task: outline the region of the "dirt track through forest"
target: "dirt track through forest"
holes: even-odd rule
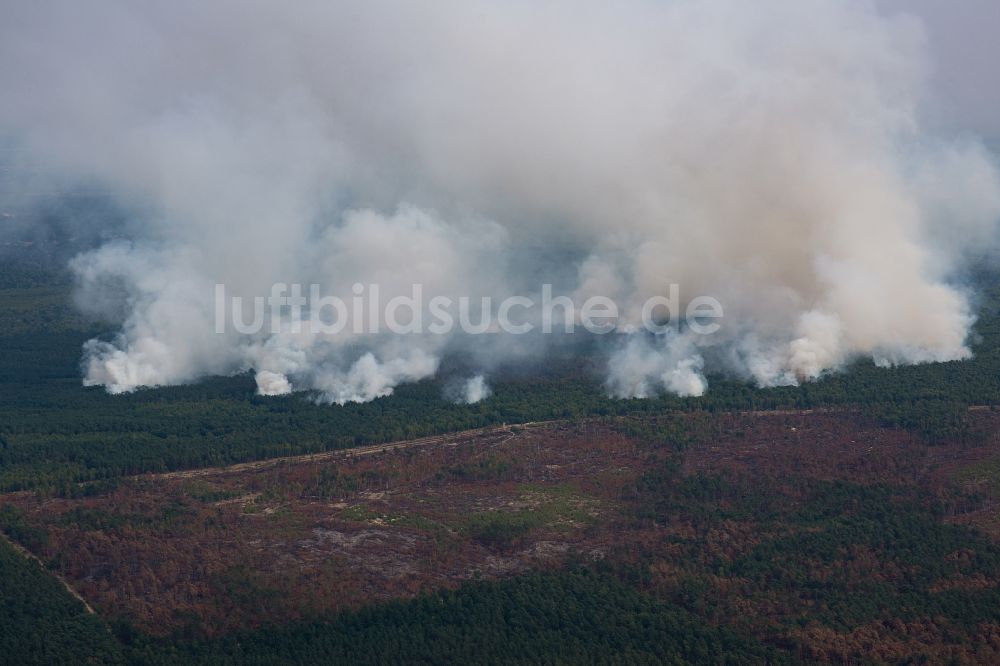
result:
[[[480,428],[412,439],[340,449],[310,454],[301,454],[271,458],[227,465],[159,473],[147,473],[132,475],[128,478],[171,479],[194,478],[216,474],[235,473],[260,470],[279,465],[332,460],[441,444],[453,444],[481,437],[507,432],[544,429],[571,423],[582,424],[608,421],[606,417],[583,418],[585,419],[537,421]],[[816,413],[851,412],[857,410],[847,407],[835,408],[743,411],[726,413],[757,417],[806,415]],[[695,412],[678,412],[670,415],[690,414]],[[985,409],[989,407],[971,407],[970,410]],[[620,419],[634,418],[629,416],[613,417]]]
[[[608,417],[593,417],[581,419],[563,419],[544,421],[537,421],[486,427],[412,439],[340,449],[310,454],[298,454],[225,465],[160,473],[146,473],[130,475],[126,478],[171,479],[194,478],[211,475],[261,470],[280,465],[332,460],[441,444],[454,444],[480,437],[526,430],[544,429],[571,423],[580,424],[606,422]],[[844,413],[857,412],[859,408],[845,407],[831,408],[764,410],[723,412],[718,413],[756,417],[802,416],[817,413]],[[990,405],[969,406],[969,411],[980,411],[992,409]],[[668,415],[686,415],[700,412],[677,412]],[[632,418],[636,416],[611,417],[618,420]],[[643,416],[664,416],[651,414]]]
[[[323,461],[342,458],[356,457],[386,452],[440,444],[452,444],[490,435],[521,430],[551,427],[568,422],[561,420],[553,420],[480,428],[413,439],[334,450],[311,454],[302,454],[280,457],[216,467],[201,468],[162,473],[148,473],[136,475],[129,478],[173,479],[194,478],[207,475],[244,472],[265,469],[279,465]]]
[[[82,603],[86,612],[93,615],[97,613],[90,604],[57,572],[50,568],[45,566],[44,562],[28,550],[8,537],[7,535],[0,531],[0,537],[25,558],[35,563],[47,573],[51,575],[57,579],[69,594]]]

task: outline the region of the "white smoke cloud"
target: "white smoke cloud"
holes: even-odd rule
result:
[[[464,391],[460,401],[466,404],[475,404],[489,397],[492,393],[492,391],[483,375],[479,374],[468,379],[463,386]]]
[[[0,35],[1,79],[0,128],[60,171],[99,179],[142,213],[132,245],[109,245],[75,259],[82,305],[121,324],[114,340],[89,342],[84,351],[85,383],[117,392],[254,368],[261,395],[307,390],[336,403],[387,396],[397,384],[433,376],[455,336],[356,334],[214,332],[214,285],[248,302],[278,282],[320,283],[330,293],[349,300],[353,284],[379,283],[383,299],[408,295],[415,281],[430,295],[505,296],[530,287],[540,274],[578,275],[568,289],[577,303],[597,294],[621,301],[627,327],[638,325],[642,302],[677,282],[684,302],[702,293],[716,297],[725,307],[724,328],[708,341],[683,333],[650,339],[635,333],[609,358],[609,390],[620,396],[704,393],[709,362],[766,386],[813,379],[862,355],[886,364],[966,359],[971,313],[968,295],[950,282],[972,255],[995,242],[1000,208],[1000,178],[989,154],[973,141],[937,136],[922,125],[926,63],[921,25],[905,16],[883,16],[864,0],[596,2],[299,2],[293,11],[267,2],[181,2],[157,4],[26,4],[8,11]],[[494,336],[475,345],[481,357],[505,355],[514,347]]]
[[[491,396],[493,391],[482,372],[464,379],[453,378],[446,383],[443,392],[443,399],[456,404],[475,404]]]
[[[350,402],[366,402],[376,398],[390,395],[394,387],[401,383],[416,381],[434,375],[438,367],[438,359],[418,348],[391,358],[386,361],[381,361],[370,352],[366,353],[353,363],[348,371],[341,373],[325,373],[316,379],[316,386],[321,392],[325,400],[339,404]]]
[[[675,335],[659,336],[653,341],[639,334],[628,337],[624,347],[612,355],[609,365],[608,387],[612,395],[622,398],[634,397],[641,398],[651,397],[664,390],[682,397],[701,396],[707,388],[707,382],[703,374],[704,360],[691,336]]]
[[[292,386],[287,377],[281,374],[265,370],[256,373],[255,380],[258,387],[258,394],[264,396],[272,396],[285,395],[292,392]]]

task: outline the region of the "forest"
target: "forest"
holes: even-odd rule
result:
[[[494,395],[474,405],[456,405],[443,398],[450,366],[444,366],[441,378],[399,387],[393,395],[364,404],[320,405],[308,394],[273,397],[257,397],[251,374],[211,378],[193,385],[147,389],[119,396],[80,386],[80,352],[83,342],[102,330],[72,313],[71,289],[57,273],[43,286],[34,272],[24,276],[9,265],[0,285],[0,413],[0,491],[42,488],[73,492],[77,484],[148,472],[161,472],[330,450],[505,423],[642,413],[819,408],[853,406],[900,427],[918,430],[933,440],[964,436],[963,413],[968,406],[1000,404],[1000,281],[987,273],[976,278],[983,286],[972,360],[887,368],[860,360],[845,370],[800,386],[763,389],[725,377],[710,377],[710,390],[700,398],[680,398],[668,395],[646,399],[617,400],[609,398],[601,382],[602,370],[600,356],[558,355],[527,373],[515,367],[498,368],[491,380]]]
[[[0,539],[0,664],[45,665],[59,663],[122,664],[124,660],[120,646],[105,623],[95,615],[87,613],[81,603],[70,595],[54,577],[33,560],[28,559],[3,539]]]
[[[763,389],[725,377],[712,377],[709,393],[699,398],[609,399],[601,383],[600,356],[556,356],[529,374],[512,367],[495,371],[492,396],[476,405],[456,405],[443,398],[448,373],[462,370],[459,358],[438,379],[402,386],[391,396],[363,404],[319,405],[308,395],[257,397],[249,373],[116,396],[80,385],[80,344],[105,330],[72,314],[71,287],[62,277],[5,267],[0,283],[0,531],[48,566],[49,571],[0,540],[0,663],[212,664],[363,663],[843,663],[865,658],[875,663],[989,663],[998,657],[1000,558],[995,512],[1000,493],[995,454],[1000,382],[1000,287],[983,274],[973,360],[885,369],[864,361],[803,386]],[[156,480],[143,475],[347,448],[486,426],[547,421],[534,429],[509,429],[459,445],[338,462],[292,464],[244,474]],[[365,558],[385,558],[386,542],[398,551],[380,575],[369,572]],[[53,574],[68,580],[99,612],[89,614]],[[302,561],[301,573],[289,574],[268,559]],[[270,551],[231,545],[237,544],[269,543]],[[329,565],[310,559],[330,548]]]
[[[609,575],[584,568],[557,573],[527,575],[500,582],[473,582],[453,591],[442,591],[403,602],[395,602],[323,621],[272,627],[215,641],[193,641],[171,646],[140,639],[124,645],[134,663],[249,664],[326,663],[380,664],[393,663],[426,664],[523,664],[556,663],[592,664],[613,662],[639,664],[729,663],[740,664],[788,661],[775,650],[727,630],[706,624],[693,614],[657,600],[617,581]]]
[[[433,663],[996,663],[1000,611],[1000,531],[996,528],[998,412],[978,409],[970,417],[970,438],[964,443],[936,441],[847,412],[644,416],[516,430],[449,446],[342,459],[310,460],[245,471],[220,470],[194,477],[130,478],[87,496],[54,497],[35,492],[5,495],[0,527],[7,536],[26,546],[95,605],[104,623],[90,638],[113,636],[118,648],[99,658],[136,664]],[[75,636],[56,615],[53,630]],[[64,591],[56,584],[45,589],[58,598]]]

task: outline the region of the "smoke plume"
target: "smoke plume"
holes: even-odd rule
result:
[[[132,214],[132,236],[74,258],[80,307],[115,323],[117,334],[84,346],[84,383],[120,392],[254,369],[261,395],[310,390],[327,402],[364,401],[390,394],[396,385],[434,376],[447,350],[463,345],[486,370],[513,349],[506,336],[491,333],[469,346],[458,331],[447,335],[267,330],[252,334],[216,330],[215,285],[248,304],[278,283],[318,284],[349,303],[356,285],[378,285],[383,300],[410,296],[416,282],[428,298],[536,296],[543,280],[563,289],[578,306],[593,295],[608,296],[622,306],[619,332],[607,337],[609,392],[619,396],[703,393],[706,371],[719,370],[769,386],[811,380],[862,356],[890,365],[968,358],[971,298],[956,280],[969,260],[994,241],[1000,209],[1000,180],[989,153],[973,138],[943,135],[926,124],[928,57],[919,20],[883,13],[862,0],[724,0],[484,2],[302,1],[290,7],[263,1],[26,3],[8,12],[0,29],[0,132],[62,177],[102,182]],[[679,285],[682,308],[699,294],[715,297],[726,310],[718,333],[702,337],[683,329],[656,336],[638,332],[643,302],[666,294],[670,283]],[[481,376],[467,383],[465,402],[489,395]]]

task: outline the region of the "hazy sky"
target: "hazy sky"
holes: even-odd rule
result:
[[[938,120],[954,129],[968,130],[984,135],[996,148],[1000,139],[1000,31],[1000,0],[877,0],[877,4],[884,12],[907,12],[920,17],[924,23],[932,71],[932,109],[939,114]]]

